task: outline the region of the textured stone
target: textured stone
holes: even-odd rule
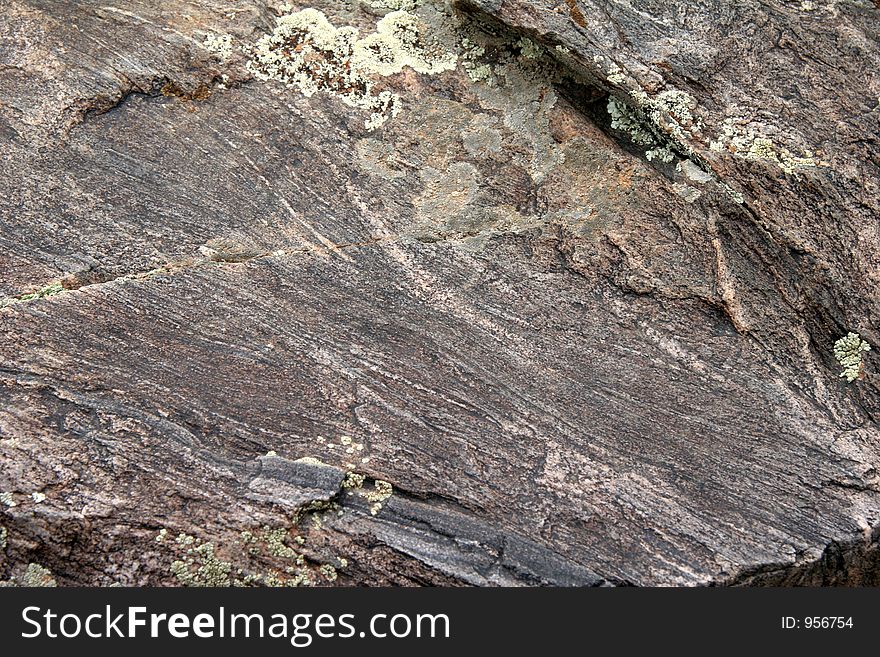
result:
[[[373,95],[397,99],[379,122],[339,79],[286,86],[252,64],[262,38],[273,33],[277,17],[314,8],[338,34],[372,35],[392,5],[378,2],[147,1],[0,0],[0,527],[0,579],[18,582],[37,567],[59,584],[180,584],[171,567],[190,535],[226,576],[238,567],[260,584],[282,581],[289,547],[304,559],[297,582],[330,584],[555,585],[880,584],[880,396],[876,348],[864,353],[861,378],[842,380],[832,345],[850,331],[880,346],[880,126],[880,11],[872,2],[619,2],[511,0],[405,3],[419,30],[416,41],[391,40],[441,67],[391,66],[362,71]],[[347,49],[321,53],[345,72]],[[270,535],[265,555],[243,536]],[[339,575],[319,581],[320,565]]]

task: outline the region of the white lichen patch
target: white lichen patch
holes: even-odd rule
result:
[[[693,116],[692,110],[697,105],[693,98],[688,94],[679,90],[670,89],[662,92],[649,102],[649,112],[664,111],[678,123],[679,127],[684,130],[697,129],[701,128],[701,122]]]
[[[46,496],[44,493],[40,492],[33,492],[31,495],[32,500],[36,503],[41,503],[46,500]]]
[[[0,502],[7,507],[11,508],[17,506],[17,504],[13,498],[12,493],[8,492],[0,492]]]
[[[222,61],[227,61],[231,59],[234,53],[233,40],[232,36],[228,34],[218,34],[210,33],[205,38],[203,42],[204,47]]]
[[[351,66],[384,76],[392,75],[401,72],[406,66],[424,75],[434,75],[455,69],[458,61],[458,54],[446,50],[440,42],[430,40],[422,35],[418,18],[405,11],[395,11],[382,18],[377,25],[376,32],[354,43],[354,52],[351,62]]]
[[[375,32],[361,38],[356,27],[334,27],[322,12],[311,8],[278,17],[274,31],[259,39],[247,67],[258,79],[278,81],[308,96],[321,92],[340,98],[345,104],[370,112],[364,124],[370,130],[377,128],[400,112],[400,97],[387,90],[376,92],[373,78],[399,73],[408,67],[421,74],[432,75],[455,69],[458,60],[457,55],[449,51],[438,41],[426,36],[418,17],[403,10],[392,11],[378,22]]]
[[[317,466],[322,466],[326,467],[328,465],[321,460],[314,457],[308,456],[298,458],[294,462]]]
[[[843,369],[840,375],[841,378],[845,378],[848,382],[852,382],[861,377],[863,372],[862,355],[870,350],[870,345],[860,337],[859,333],[849,332],[846,336],[836,341],[834,345],[834,354],[836,359]]]
[[[418,7],[421,3],[421,0],[364,0],[365,4],[374,9],[397,10],[411,11]]]
[[[661,147],[653,148],[646,151],[645,156],[650,161],[657,160],[664,163],[668,163],[674,160],[674,152],[667,146],[663,146]]]
[[[678,142],[686,150],[686,140],[702,129],[702,121],[694,116],[693,111],[697,105],[696,101],[688,94],[682,91],[674,89],[668,89],[652,97],[642,90],[636,90],[629,92],[642,116],[662,134],[667,135]]]
[[[616,64],[612,63],[608,69],[606,77],[607,81],[612,84],[619,85],[626,83],[628,79],[627,75]]]

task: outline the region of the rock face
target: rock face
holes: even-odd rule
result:
[[[850,331],[880,346],[880,8],[868,0],[789,1],[389,0],[282,2],[243,0],[0,0],[0,580],[68,585],[285,584],[597,585],[880,584],[880,359],[868,350],[852,383],[841,377],[833,345]]]

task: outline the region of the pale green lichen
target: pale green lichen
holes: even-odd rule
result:
[[[303,554],[299,553],[285,542],[290,532],[288,528],[265,525],[258,531],[244,530],[239,533],[238,540],[232,542],[231,549],[239,555],[238,563],[218,557],[214,544],[185,534],[178,536],[176,552],[180,556],[171,563],[170,570],[179,583],[185,586],[257,586],[284,587],[313,586],[319,575],[328,581],[335,581],[335,568],[328,570],[327,564],[310,566]],[[282,563],[277,568],[265,569],[266,560]],[[305,539],[297,535],[294,539],[299,546],[305,544]]]
[[[57,583],[50,570],[36,563],[29,563],[24,574],[18,582],[19,585],[25,587],[56,587]]]
[[[271,528],[267,526],[263,528],[262,540],[266,544],[268,552],[273,556],[284,558],[297,558],[298,554],[295,550],[283,543],[289,532],[283,528]]]
[[[846,336],[841,338],[834,343],[834,354],[836,359],[843,369],[839,377],[844,378],[850,383],[861,377],[863,372],[862,355],[870,350],[870,345],[860,337],[859,333],[849,332]]]
[[[60,282],[54,282],[32,293],[25,294],[15,297],[0,299],[0,308],[9,306],[14,304],[19,303],[48,298],[62,293],[66,290]]]
[[[471,81],[475,83],[485,81],[491,85],[493,82],[493,70],[490,64],[481,61],[481,58],[485,56],[486,52],[484,47],[472,41],[465,36],[460,43],[462,51],[460,58],[461,64]]]
[[[216,557],[214,544],[206,541],[188,549],[184,558],[179,560],[175,560],[171,565],[171,572],[182,585],[190,587],[225,587],[231,584],[232,563]]]
[[[0,492],[0,503],[1,503],[10,508],[17,506],[17,504],[13,498],[12,493],[8,492]]]
[[[606,79],[612,84],[620,85],[625,83],[628,78],[619,66],[613,63],[608,68]]]
[[[160,543],[164,542],[168,534],[168,530],[166,528],[162,528],[158,533],[154,540],[158,543]]]
[[[364,126],[369,130],[377,128],[400,112],[399,96],[388,91],[374,92],[373,76],[392,76],[408,67],[419,73],[431,75],[455,69],[458,55],[445,49],[440,42],[424,35],[418,17],[405,11],[393,11],[382,18],[376,25],[376,32],[360,38],[358,30],[352,27],[334,27],[322,12],[310,8],[278,17],[274,31],[257,41],[247,67],[258,79],[279,81],[307,96],[322,92],[338,97],[347,105],[369,111],[370,115]]]
[[[520,53],[523,58],[533,60],[540,59],[544,54],[544,49],[533,41],[523,36],[517,43],[516,46],[520,49]]]
[[[642,145],[648,145],[654,143],[654,138],[652,134],[644,128],[630,107],[624,103],[613,97],[609,98],[607,109],[611,118],[611,128],[625,132],[634,143]]]
[[[338,575],[335,568],[332,565],[326,564],[319,567],[319,571],[326,580],[330,582],[334,582],[338,579]]]
[[[658,160],[664,163],[668,163],[674,160],[674,152],[667,146],[663,146],[648,150],[645,154],[646,157],[649,161]]]
[[[744,158],[751,160],[768,162],[777,166],[787,174],[796,174],[800,169],[812,167],[829,166],[826,162],[817,159],[812,151],[806,150],[803,156],[796,156],[788,149],[778,145],[771,139],[762,133],[760,129],[747,125],[745,119],[738,117],[729,117],[723,122],[717,138],[710,143],[710,149],[717,152],[728,151]],[[769,130],[775,130],[772,126]]]
[[[651,124],[659,133],[667,136],[677,141],[681,149],[685,151],[690,150],[686,143],[688,138],[701,129],[703,123],[694,116],[692,111],[697,102],[688,94],[682,91],[674,89],[668,89],[651,98],[644,90],[638,89],[629,93],[647,122]]]
[[[693,98],[688,94],[679,90],[671,89],[662,92],[655,97],[650,105],[653,111],[661,110],[665,112],[677,122],[682,129],[698,129],[702,126],[700,120],[696,119],[692,113],[692,109],[696,104]]]

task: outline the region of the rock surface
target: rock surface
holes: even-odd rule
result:
[[[832,345],[851,330],[880,346],[880,8],[870,1],[374,0],[291,2],[240,0],[0,0],[0,578],[17,584],[45,568],[59,585],[302,584],[579,585],[880,584],[880,360],[866,351],[860,379],[842,380]]]

